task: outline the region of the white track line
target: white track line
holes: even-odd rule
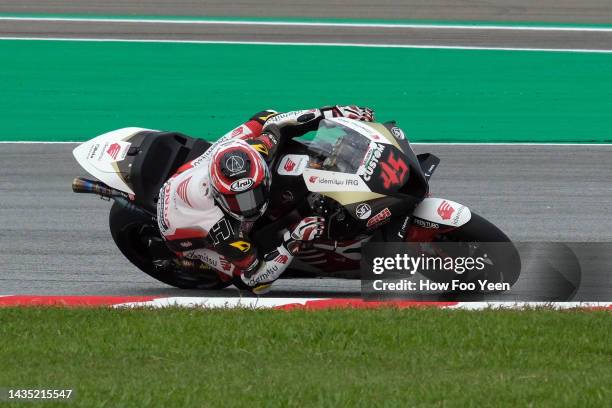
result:
[[[234,298],[212,297],[167,297],[141,302],[130,302],[113,305],[115,308],[148,307],[156,308],[177,307],[215,309],[247,308],[252,309],[273,309],[289,305],[300,306],[307,309],[316,307],[317,303],[329,301],[348,301],[344,306],[341,302],[331,308],[363,307],[368,305],[360,299],[306,298]],[[609,308],[612,304],[611,302],[459,302],[452,305],[429,305],[429,307],[438,307],[444,309],[483,310],[492,309],[496,310],[503,309],[510,309],[521,310],[537,308],[548,308],[558,310],[580,308]],[[418,307],[418,303],[411,306]],[[388,303],[392,306],[393,302]]]
[[[273,42],[251,41],[226,41],[204,40],[137,39],[103,38],[72,38],[50,37],[12,37],[2,36],[0,40],[43,41],[89,42],[108,42],[131,43],[173,43],[196,44],[248,45],[301,46],[344,47],[381,48],[416,49],[437,49],[460,50],[488,50],[511,51],[552,52],[591,53],[597,53],[608,54],[612,53],[612,49],[605,49],[601,50],[595,49],[537,48],[507,47],[465,46],[432,45],[386,44],[351,43],[303,42]]]
[[[492,30],[515,31],[558,31],[581,32],[612,32],[612,27],[571,27],[565,26],[503,25],[486,24],[480,25],[458,24],[380,23],[354,22],[319,22],[297,21],[268,21],[246,20],[233,20],[197,19],[190,20],[172,19],[122,18],[76,17],[20,17],[0,16],[0,21],[59,22],[92,22],[142,24],[172,24],[195,25],[231,25],[254,26],[321,27],[375,28],[406,29],[404,28],[451,30]]]

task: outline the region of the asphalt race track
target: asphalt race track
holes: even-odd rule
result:
[[[153,280],[129,264],[114,246],[108,230],[108,212],[110,204],[90,195],[78,195],[71,192],[70,184],[73,177],[85,174],[72,158],[71,151],[75,144],[1,144],[0,149],[0,167],[2,194],[0,266],[0,294],[87,294],[186,295],[184,291],[171,288]],[[611,241],[612,233],[606,220],[612,211],[612,189],[608,178],[612,172],[612,146],[456,145],[416,145],[416,152],[432,152],[443,160],[432,180],[432,194],[464,203],[496,224],[516,241]],[[359,282],[334,280],[300,281],[278,282],[274,296],[298,296],[357,295]],[[236,290],[228,289],[216,294],[237,294]]]
[[[607,0],[540,0],[536,2],[529,0],[376,0],[313,0],[306,2],[299,0],[244,0],[229,2],[222,0],[175,0],[170,2],[163,0],[110,0],[102,2],[95,0],[58,1],[54,0],[1,0],[0,5],[0,13],[51,13],[113,15],[216,16],[319,17],[388,19],[407,20],[535,21],[540,22],[610,23],[612,19],[612,4]]]
[[[10,144],[0,144],[0,295],[7,294],[202,295],[239,295],[234,288],[216,292],[185,292],[154,281],[127,262],[113,244],[108,230],[107,217],[110,204],[93,196],[72,194],[70,184],[73,177],[86,174],[78,166],[70,153],[75,144]],[[612,209],[612,146],[606,145],[416,145],[417,153],[431,151],[443,160],[432,180],[432,194],[467,204],[474,211],[491,220],[516,241],[612,241],[609,219]],[[251,1],[229,6],[222,2],[161,2],[113,1],[101,3],[88,0],[69,2],[37,1],[23,2],[0,0],[0,13],[83,13],[131,15],[292,16],[399,19],[528,21],[564,21],[578,23],[609,23],[612,19],[612,5],[603,0],[585,2],[545,0],[529,6],[533,2],[519,1],[512,7],[499,0],[474,6],[471,1],[386,1],[373,7],[371,2],[340,1],[322,11],[324,2],[267,2],[264,7],[253,7]],[[425,29],[380,30],[364,35],[360,30],[332,28],[300,31],[290,27],[239,28],[230,26],[200,27],[151,24],[22,22],[0,21],[0,37],[82,37],[226,40],[336,42],[403,44],[409,39],[410,44],[546,48],[612,49],[612,33],[491,32],[476,30],[429,31]],[[273,292],[275,296],[356,296],[359,290],[359,282],[333,280],[299,281],[280,281]]]
[[[11,37],[95,38],[142,40],[218,41],[247,42],[339,43],[348,44],[371,44],[425,46],[456,46],[509,48],[574,49],[612,50],[612,32],[536,31],[509,30],[495,31],[486,28],[476,29],[449,29],[414,27],[391,27],[373,28],[333,26],[329,27],[297,26],[284,27],[279,30],[279,26],[239,25],[230,23],[209,25],[203,24],[175,24],[148,22],[106,22],[102,23],[61,21],[30,21],[26,24],[22,21],[1,21],[0,26],[0,36]]]

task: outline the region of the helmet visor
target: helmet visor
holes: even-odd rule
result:
[[[248,218],[246,219],[256,218],[262,215],[266,208],[267,204],[267,198],[269,190],[265,182],[260,184],[260,185],[252,189],[236,194],[219,194],[218,197],[221,205],[229,212],[233,215],[239,218]]]

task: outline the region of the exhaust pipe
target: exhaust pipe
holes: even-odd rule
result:
[[[72,192],[77,193],[96,194],[105,197],[110,198],[117,195],[119,192],[112,188],[101,182],[88,179],[80,177],[76,177],[78,178],[73,179],[72,186]]]

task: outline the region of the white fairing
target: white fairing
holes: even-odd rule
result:
[[[446,226],[459,227],[467,223],[471,218],[471,210],[466,206],[450,200],[439,198],[425,198],[417,207],[412,216],[438,224]]]
[[[130,194],[135,194],[132,190],[125,182],[118,172],[116,163],[124,160],[130,147],[131,143],[124,141],[139,132],[152,130],[143,128],[131,127],[116,130],[100,135],[95,138],[81,144],[73,150],[73,154],[77,162],[90,174],[111,187]]]

